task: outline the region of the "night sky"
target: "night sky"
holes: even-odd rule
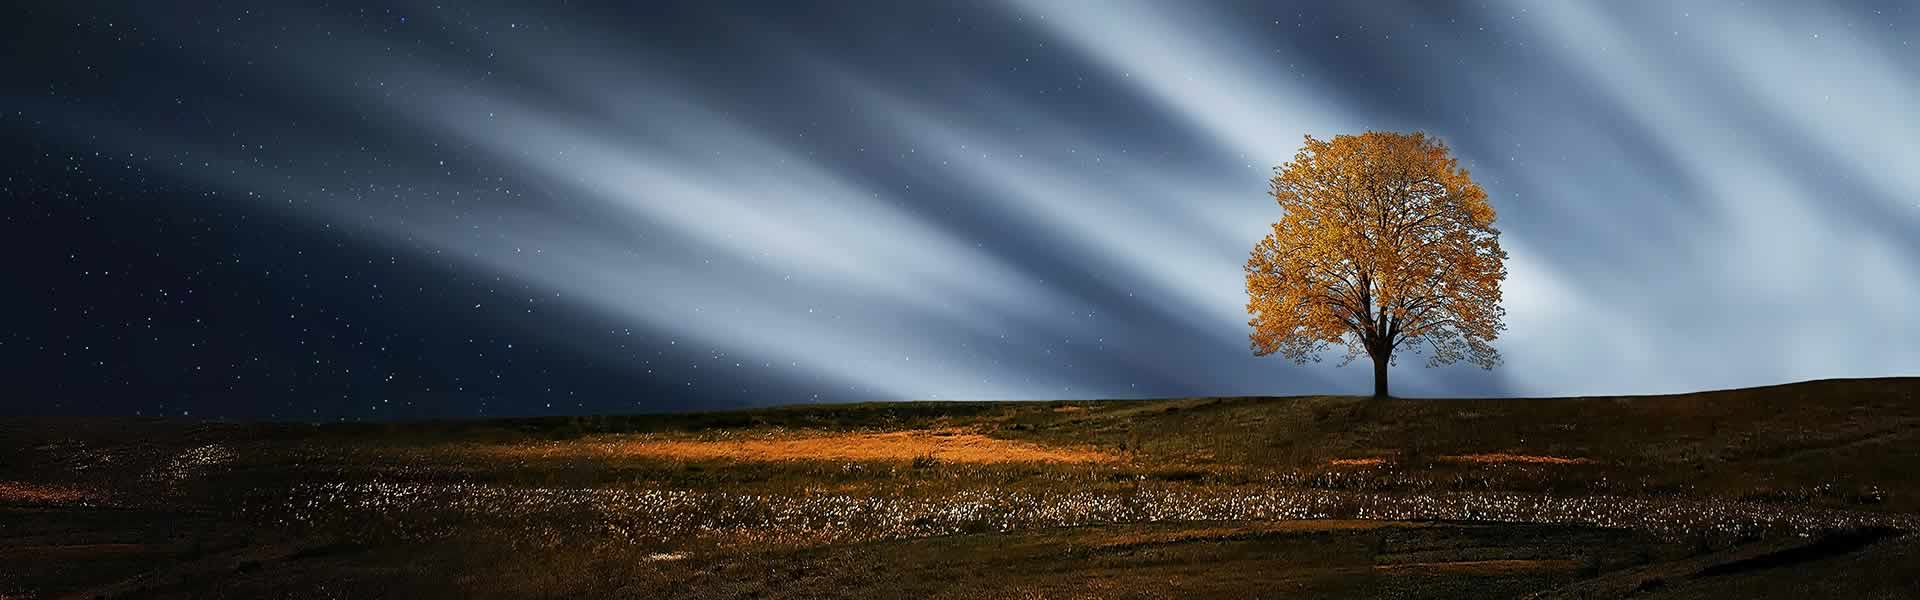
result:
[[[638,412],[855,400],[1096,398],[1368,392],[1369,365],[1296,365],[1249,351],[1242,263],[1279,214],[1266,181],[1309,135],[1421,129],[1446,141],[1493,199],[1509,258],[1502,368],[1396,366],[1394,392],[1411,396],[1522,396],[1676,392],[1810,379],[1920,374],[1920,6],[1910,2],[1510,2],[1146,3],[1016,0],[1004,2],[250,3],[31,3],[9,9],[0,54],[0,191],[8,305],[0,336],[6,390],[0,413],[153,415],[305,421]]]

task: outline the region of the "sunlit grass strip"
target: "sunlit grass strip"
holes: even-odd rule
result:
[[[1048,445],[990,437],[973,431],[950,429],[868,432],[783,431],[772,435],[727,437],[715,439],[642,435],[610,435],[555,442],[473,446],[458,450],[484,456],[508,458],[589,458],[612,459],[637,458],[664,460],[720,460],[742,462],[835,461],[908,461],[929,457],[941,462],[980,464],[999,463],[1033,463],[1056,464],[1119,462],[1121,455],[1088,448]]]

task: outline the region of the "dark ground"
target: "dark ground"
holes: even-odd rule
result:
[[[136,419],[0,419],[0,598],[53,597],[777,597],[1052,598],[1205,597],[1920,598],[1920,464],[1920,378],[1828,381],[1681,396],[1512,400],[1370,400],[1344,397],[1236,398],[1030,403],[904,403],[793,407],[729,413],[358,425],[225,424]]]

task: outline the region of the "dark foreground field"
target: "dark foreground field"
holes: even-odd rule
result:
[[[1115,598],[1166,597],[1920,598],[1920,491],[1920,378],[1833,381],[1680,396],[1518,400],[1373,400],[1327,397],[1023,403],[911,403],[792,407],[729,413],[377,425],[261,425],[118,419],[0,419],[0,597],[712,597]]]

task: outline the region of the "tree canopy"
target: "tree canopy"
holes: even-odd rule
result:
[[[1401,347],[1428,354],[1428,367],[1464,360],[1490,370],[1502,360],[1491,343],[1504,328],[1500,286],[1506,275],[1494,212],[1483,189],[1473,182],[1442,141],[1419,133],[1368,132],[1360,135],[1338,135],[1328,142],[1309,136],[1293,160],[1275,169],[1270,192],[1285,214],[1255,247],[1245,266],[1251,345],[1256,355],[1278,354],[1303,364],[1335,344],[1345,345],[1347,362],[1364,353],[1374,360],[1376,396],[1387,396],[1386,370]]]

